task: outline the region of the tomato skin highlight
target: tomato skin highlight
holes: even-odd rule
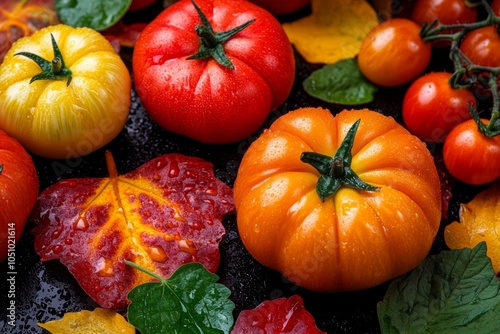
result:
[[[8,250],[12,249],[14,239],[16,243],[20,239],[31,210],[34,206],[36,202],[39,190],[39,183],[36,169],[31,157],[17,140],[0,129],[0,164],[1,168],[0,175],[0,263],[7,258]]]
[[[441,199],[440,182],[433,159],[424,143],[390,118],[369,110],[351,110],[341,112],[334,117],[329,110],[318,108],[304,108],[287,113],[276,120],[247,150],[240,165],[234,187],[234,193],[238,230],[245,246],[255,259],[267,267],[277,270],[294,283],[309,290],[327,292],[365,289],[377,285],[412,269],[425,258],[433,242],[441,220]],[[352,149],[351,168],[363,181],[380,189],[376,191],[360,190],[342,186],[336,193],[322,201],[316,190],[320,174],[315,168],[301,161],[301,153],[311,151],[332,157],[349,128],[361,118]]]
[[[480,185],[487,184],[496,180],[500,175],[500,137],[496,136],[492,138],[488,138],[479,132],[476,122],[471,119],[460,124],[451,131],[445,141],[443,147],[443,159],[447,169],[453,177],[465,183],[473,185]],[[483,123],[487,123],[487,119],[482,119]]]
[[[167,130],[202,142],[217,144],[235,142],[248,137],[262,125],[272,109],[284,103],[292,88],[295,76],[295,61],[292,47],[281,25],[269,12],[247,1],[226,1],[200,0],[197,4],[210,22],[215,32],[227,31],[252,19],[257,19],[223,44],[225,53],[234,66],[234,70],[221,65],[212,58],[200,59],[186,59],[199,51],[200,40],[194,28],[201,23],[199,16],[190,0],[181,0],[166,9],[144,29],[135,46],[133,56],[133,70],[136,90],[145,108],[155,121]]]
[[[127,67],[108,41],[99,33],[89,28],[75,28],[62,24],[42,28],[30,36],[19,39],[9,51],[0,67],[0,128],[21,142],[29,152],[44,157],[58,159],[66,159],[89,154],[108,143],[117,136],[124,126],[130,110],[131,98],[131,79]],[[65,65],[73,74],[69,84],[67,79],[50,79],[36,80],[30,83],[31,79],[43,71],[35,61],[17,53],[25,52],[32,53],[50,62],[55,58],[50,36],[54,38],[61,52]]]
[[[451,77],[451,73],[445,72],[431,72],[416,79],[410,86],[406,92],[404,97],[402,111],[403,118],[405,125],[409,131],[417,136],[423,141],[440,143],[444,141],[448,133],[456,126],[466,120],[471,118],[469,106],[475,109],[476,105],[476,100],[473,93],[466,89],[453,89],[449,83]]]
[[[395,87],[409,82],[421,74],[427,67],[430,62],[432,50],[431,44],[424,42],[420,36],[420,26],[411,20],[403,18],[394,18],[386,21],[378,25],[367,34],[361,46],[358,56],[358,62],[360,70],[368,79],[378,85],[386,87]]]

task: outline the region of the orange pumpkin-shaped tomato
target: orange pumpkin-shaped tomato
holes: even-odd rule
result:
[[[302,108],[281,116],[249,147],[242,160],[235,183],[234,192],[238,228],[242,241],[254,258],[266,266],[279,271],[292,282],[307,289],[323,292],[357,290],[372,287],[413,269],[426,257],[435,238],[441,219],[440,183],[433,158],[424,144],[391,118],[367,109],[343,111],[334,117],[328,110],[319,108]]]

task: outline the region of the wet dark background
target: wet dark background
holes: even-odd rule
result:
[[[306,63],[300,55],[296,54],[297,66],[295,85],[288,101],[282,106],[271,112],[266,122],[257,133],[238,143],[227,145],[205,145],[168,132],[156,125],[146,113],[137,96],[133,92],[131,112],[127,124],[118,137],[107,146],[87,156],[70,160],[50,160],[34,156],[42,190],[61,179],[84,177],[107,177],[104,151],[109,150],[113,153],[118,170],[122,174],[133,170],[151,159],[163,154],[175,152],[202,158],[213,163],[216,176],[229,185],[233,184],[241,158],[252,141],[280,115],[300,107],[311,106],[320,106],[328,108],[334,113],[341,111],[345,106],[324,103],[307,95],[302,88],[302,81],[319,66]],[[235,215],[229,215],[224,222],[227,232],[220,245],[221,261],[218,273],[221,282],[232,291],[231,298],[236,305],[234,314],[235,320],[240,311],[253,308],[265,300],[299,294],[304,300],[306,309],[313,315],[319,328],[329,333],[380,333],[375,305],[383,299],[387,284],[357,292],[322,294],[306,291],[285,280],[280,274],[263,267],[252,258],[241,243],[236,226]],[[65,267],[57,261],[41,263],[33,248],[32,225],[29,221],[24,233],[16,248],[16,329],[6,324],[7,293],[8,285],[5,277],[0,282],[0,333],[43,333],[36,323],[62,318],[65,312],[93,309],[98,306],[83,291]],[[373,102],[355,108],[367,107],[393,117],[401,123],[400,111],[402,98],[407,86],[379,90]],[[442,227],[457,218],[459,203],[468,201],[482,188],[467,186],[458,182],[452,182],[453,194],[447,220],[443,220]],[[127,22],[138,21],[149,22],[161,9],[161,0],[151,7],[124,17]],[[446,52],[436,52],[429,70],[440,70],[449,69]],[[445,248],[441,228],[431,253],[436,253]],[[130,67],[132,50],[123,48],[121,56]],[[283,21],[292,20],[299,15],[307,14],[310,9],[306,9],[300,13],[279,18]],[[440,146],[429,146],[430,151],[439,158]],[[5,262],[0,265],[0,273],[8,272]]]

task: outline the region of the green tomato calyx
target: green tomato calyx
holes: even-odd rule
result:
[[[193,5],[201,19],[202,23],[195,28],[197,34],[200,38],[200,49],[193,55],[187,58],[188,60],[203,59],[211,57],[215,59],[220,65],[233,69],[234,69],[234,65],[225,53],[223,46],[224,43],[237,33],[241,31],[255,21],[255,19],[247,21],[246,23],[229,30],[221,32],[214,32],[213,28],[205,15],[194,1],[192,0]]]
[[[302,152],[300,160],[313,166],[321,175],[316,185],[316,190],[322,201],[334,194],[342,186],[346,186],[362,190],[371,191],[376,191],[380,188],[368,184],[361,180],[359,177],[350,167],[352,160],[352,154],[351,152],[355,135],[359,126],[360,120],[358,119],[350,128],[346,136],[333,157],[328,156],[315,152]]]
[[[60,50],[52,34],[51,35],[51,39],[54,55],[54,57],[51,62],[35,54],[28,52],[20,52],[15,54],[16,56],[19,55],[24,56],[32,60],[39,65],[42,70],[42,72],[32,77],[29,84],[37,80],[54,80],[67,79],[66,85],[69,86],[72,79],[72,73],[70,69],[65,66],[63,58]]]

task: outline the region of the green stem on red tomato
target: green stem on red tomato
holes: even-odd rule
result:
[[[3,169],[3,165],[0,164],[0,175],[2,173]]]
[[[205,59],[211,57],[215,59],[219,64],[229,68],[234,69],[234,66],[225,53],[222,45],[234,35],[242,30],[255,21],[255,19],[247,21],[246,23],[229,30],[221,32],[215,32],[207,18],[195,2],[191,1],[201,19],[202,23],[195,28],[197,34],[200,38],[200,49],[193,55],[187,58],[191,60],[200,59]]]
[[[467,88],[472,86],[476,82],[481,84],[491,92],[493,101],[493,105],[491,115],[489,122],[485,124],[480,120],[479,113],[471,107],[470,112],[478,127],[479,131],[489,138],[500,134],[500,96],[498,92],[498,79],[500,76],[500,67],[490,67],[477,65],[470,61],[462,52],[459,47],[461,42],[466,34],[473,30],[494,25],[500,25],[500,17],[495,14],[489,4],[487,0],[479,0],[469,3],[473,6],[483,5],[487,15],[485,19],[473,23],[444,25],[436,21],[429,23],[423,23],[421,31],[421,36],[425,41],[430,42],[441,40],[447,40],[451,41],[449,56],[454,65],[455,71],[450,79],[450,84],[455,88]],[[487,72],[488,79],[484,81],[482,77]],[[448,33],[445,31],[453,31]]]
[[[35,54],[28,52],[20,52],[15,54],[16,56],[18,55],[26,57],[37,63],[42,70],[42,72],[32,77],[29,84],[37,80],[54,80],[65,79],[67,80],[66,84],[68,87],[72,79],[72,73],[70,69],[65,66],[64,62],[63,57],[55,39],[51,33],[51,41],[54,53],[54,57],[51,62]]]
[[[355,172],[350,167],[352,160],[352,154],[351,152],[355,135],[359,126],[360,120],[357,120],[350,128],[346,136],[333,157],[328,156],[314,152],[303,152],[300,160],[311,165],[321,174],[316,185],[316,190],[322,201],[331,196],[343,185],[358,189],[369,191],[376,191],[380,188],[368,184],[361,180]]]

